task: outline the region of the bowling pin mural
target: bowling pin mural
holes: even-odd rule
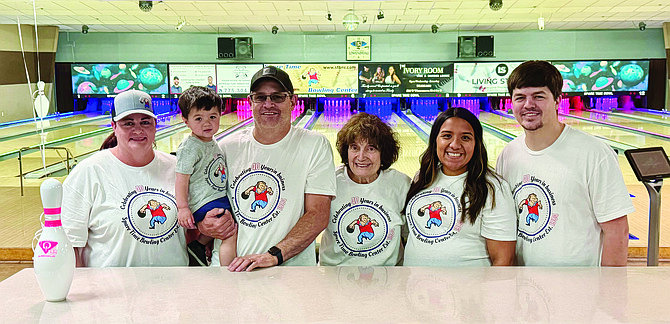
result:
[[[75,268],[75,256],[73,247],[67,238],[61,224],[62,185],[57,179],[49,178],[42,183],[40,191],[45,217],[44,226],[36,248],[34,250],[34,270],[40,287],[47,301],[54,302],[65,300],[70,288]]]

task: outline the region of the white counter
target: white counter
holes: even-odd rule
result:
[[[25,269],[0,283],[0,323],[261,323],[346,322],[371,323],[408,322],[420,323],[543,322],[615,323],[626,322],[670,322],[670,268],[521,268],[464,268],[370,267],[279,267],[246,273],[230,273],[224,268],[135,268],[77,269],[70,292],[65,302],[45,303],[32,269]]]

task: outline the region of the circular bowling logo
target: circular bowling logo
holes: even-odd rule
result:
[[[513,197],[517,207],[518,217],[518,231],[530,237],[537,235],[543,232],[549,223],[551,212],[551,204],[546,189],[540,185],[534,182],[529,182],[519,187],[514,193]]]
[[[339,241],[343,243],[341,247],[344,252],[367,252],[375,250],[381,247],[388,233],[389,227],[386,217],[377,209],[374,206],[366,204],[358,204],[350,207],[342,212],[337,224],[337,233]]]
[[[276,175],[263,171],[253,171],[244,175],[236,184],[234,190],[234,195],[235,199],[233,201],[240,217],[247,221],[255,223],[264,220],[276,210],[281,197],[280,182]]]
[[[422,237],[428,239],[434,239],[442,237],[453,231],[456,221],[456,216],[460,209],[458,200],[454,196],[450,194],[428,191],[419,194],[413,197],[408,204],[406,214],[409,227],[417,237]]]

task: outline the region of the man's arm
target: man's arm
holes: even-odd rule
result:
[[[603,246],[601,260],[601,266],[626,266],[627,262],[627,258],[629,234],[629,230],[627,216],[625,215],[616,219],[599,224],[603,232]]]
[[[327,226],[332,196],[313,194],[305,194],[305,213],[298,221],[283,240],[275,245],[281,250],[284,261],[288,260],[306,249]],[[235,258],[228,268],[231,271],[250,271],[256,268],[270,267],[277,265],[278,261],[276,257],[266,253],[243,256]]]

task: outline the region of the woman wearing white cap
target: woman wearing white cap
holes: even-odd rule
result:
[[[100,151],[80,162],[63,183],[62,223],[69,239],[75,247],[78,266],[100,267],[123,266],[187,266],[188,260],[184,231],[177,223],[177,211],[174,194],[175,182],[175,157],[153,149],[156,132],[156,117],[152,108],[150,96],[142,91],[130,90],[115,97],[111,124],[114,132],[108,137]]]

